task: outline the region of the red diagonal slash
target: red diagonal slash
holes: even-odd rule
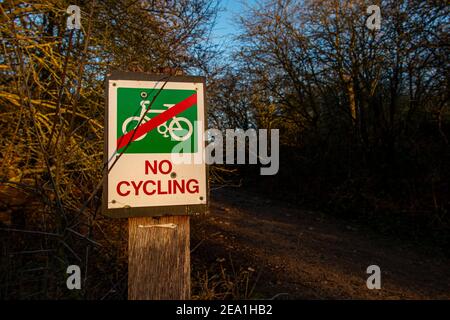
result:
[[[197,95],[193,94],[162,113],[159,114],[153,118],[133,130],[118,138],[117,143],[117,150],[119,150],[127,145],[131,142],[145,134],[173,117],[189,108],[197,103]]]

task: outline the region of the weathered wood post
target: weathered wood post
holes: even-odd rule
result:
[[[149,217],[129,218],[129,233],[128,252],[129,256],[128,273],[128,296],[129,300],[184,299],[190,299],[190,235],[189,216],[168,216],[155,218]],[[154,225],[170,225],[174,227],[154,227]]]

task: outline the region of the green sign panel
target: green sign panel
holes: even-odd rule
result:
[[[196,93],[194,90],[162,89],[164,90],[119,87],[117,90],[117,139],[121,137],[137,128],[140,121],[141,126],[155,117],[163,113],[182,101]],[[148,153],[171,153],[176,145],[178,151],[181,142],[183,144],[181,150],[176,152],[193,153],[197,152],[198,147],[197,126],[197,104],[194,105],[175,115],[165,122],[159,125],[145,134],[132,141],[129,145],[118,150],[119,153],[135,154]]]

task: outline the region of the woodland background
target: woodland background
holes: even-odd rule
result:
[[[248,8],[240,17],[241,33],[236,35],[239,45],[231,55],[224,55],[223,49],[210,41],[211,32],[221,3],[205,0],[152,1],[120,0],[62,1],[27,1],[4,0],[0,5],[0,121],[2,134],[0,138],[0,298],[51,298],[126,299],[127,225],[124,221],[107,219],[100,214],[103,164],[104,78],[109,70],[162,73],[171,69],[206,77],[209,109],[209,127],[223,129],[232,128],[280,129],[280,170],[277,175],[261,177],[257,166],[213,166],[211,177],[213,186],[229,185],[246,189],[265,198],[275,198],[337,217],[365,223],[377,231],[418,243],[427,243],[450,251],[450,201],[449,18],[447,1],[388,0],[372,3],[360,0],[265,1]],[[84,267],[83,291],[65,290],[66,269],[69,264],[78,264]],[[229,279],[217,286],[217,296],[208,296],[203,292],[205,285],[194,274],[193,295],[199,298],[230,298]],[[379,4],[382,11],[381,31],[370,31],[365,25],[368,4]],[[80,6],[82,30],[66,29],[67,7],[73,4]]]

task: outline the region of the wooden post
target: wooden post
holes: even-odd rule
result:
[[[128,273],[128,300],[155,300],[164,299],[173,300],[190,299],[190,235],[189,216],[167,216],[165,217],[147,217],[129,218],[129,233],[128,252],[129,256]],[[158,224],[175,224],[176,228],[160,227],[149,227]]]

